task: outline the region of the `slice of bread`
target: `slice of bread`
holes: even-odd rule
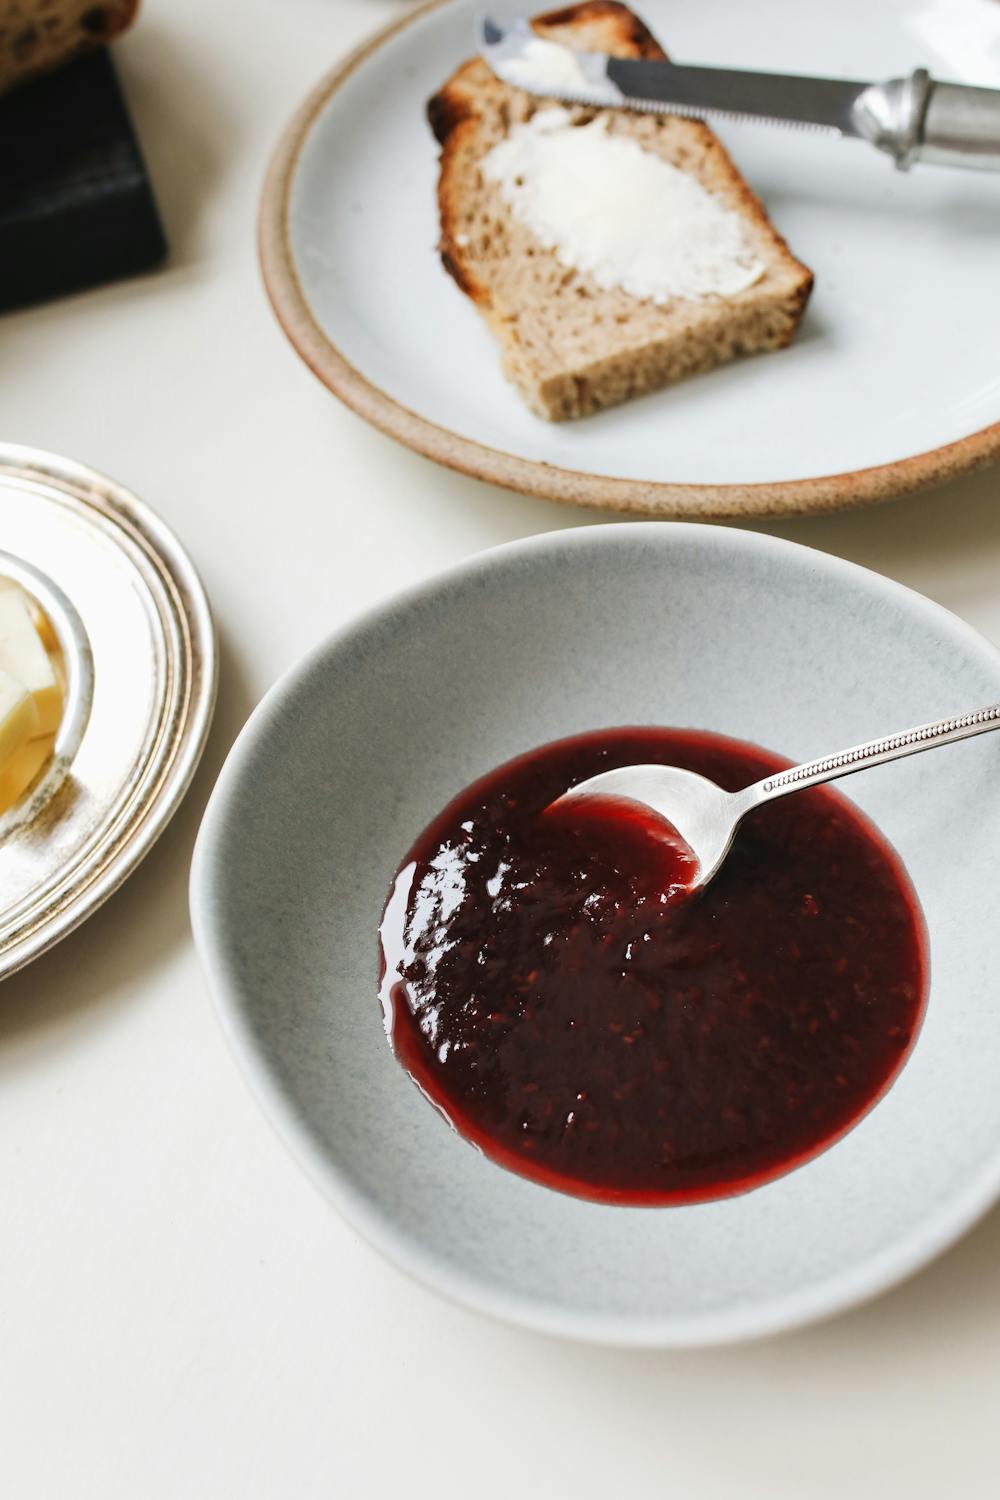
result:
[[[444,266],[485,317],[501,345],[503,369],[537,415],[556,421],[590,414],[747,353],[782,348],[794,337],[813,283],[812,273],[795,259],[711,130],[701,122],[677,117],[609,110],[609,133],[626,136],[688,174],[742,219],[748,244],[766,271],[755,284],[733,295],[677,299],[661,304],[640,299],[617,287],[600,287],[589,275],[567,267],[510,210],[496,183],[483,180],[482,159],[515,125],[527,120],[547,103],[502,82],[478,58],[461,66],[428,105],[428,119],[442,147],[438,193],[441,228],[440,252]],[[666,58],[643,22],[616,0],[587,0],[583,3],[540,16],[531,23],[539,36],[577,50],[599,51],[623,57]],[[572,106],[572,118],[584,123],[596,111]]]
[[[52,0],[0,0],[0,92],[31,77],[48,71],[112,39],[130,24],[137,12],[139,0]]]

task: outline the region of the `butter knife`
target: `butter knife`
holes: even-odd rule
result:
[[[485,16],[479,20],[479,50],[485,61],[503,81],[539,96],[571,103],[700,117],[713,116],[809,128],[865,141],[892,156],[898,168],[906,169],[916,162],[1000,171],[1000,90],[935,81],[922,67],[906,77],[875,83],[684,65],[571,50],[539,37],[524,16],[500,21]]]

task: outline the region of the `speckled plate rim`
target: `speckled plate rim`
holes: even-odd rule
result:
[[[251,715],[229,753],[207,805],[192,859],[189,896],[193,935],[222,1032],[265,1118],[324,1197],[384,1258],[418,1282],[458,1304],[531,1331],[612,1347],[675,1349],[730,1345],[779,1334],[828,1319],[872,1300],[921,1270],[968,1232],[1000,1200],[1000,1148],[942,1210],[929,1214],[915,1231],[874,1255],[853,1271],[835,1274],[805,1291],[787,1293],[743,1307],[699,1314],[697,1320],[569,1311],[497,1287],[469,1272],[445,1266],[380,1212],[320,1146],[275,1066],[269,1064],[248,1020],[227,959],[219,919],[219,853],[228,820],[242,817],[236,793],[261,738],[279,725],[289,701],[322,657],[366,632],[376,620],[400,615],[450,583],[476,580],[506,561],[549,549],[566,552],[594,545],[594,527],[580,527],[538,535],[492,548],[432,576],[361,613],[316,646],[273,685]],[[817,572],[845,580],[862,574],[904,607],[938,620],[949,635],[996,667],[998,651],[979,633],[940,604],[874,571],[800,544],[757,532],[674,522],[671,532],[712,532],[723,545],[741,544],[750,551],[796,555]],[[624,522],[597,529],[606,542],[642,523]]]
[[[22,968],[68,936],[117,890],[151,849],[179,807],[199,764],[213,719],[218,683],[218,648],[214,621],[203,585],[191,559],[166,523],[124,486],[100,472],[50,452],[16,444],[0,443],[0,478],[25,479],[61,490],[90,506],[99,520],[118,528],[153,561],[178,617],[183,617],[189,634],[192,665],[183,719],[172,736],[172,754],[160,768],[154,790],[140,808],[138,818],[126,832],[116,829],[108,852],[98,867],[81,876],[71,894],[57,893],[51,911],[5,951],[0,962],[0,980]]]
[[[823,512],[872,504],[946,481],[1000,459],[1000,421],[951,443],[881,465],[829,475],[764,483],[696,484],[609,477],[567,469],[507,453],[461,436],[413,412],[365,377],[324,333],[305,295],[296,270],[289,226],[290,197],[299,160],[314,123],[333,95],[376,52],[411,25],[451,0],[430,0],[380,30],[326,74],[299,107],[282,134],[266,174],[258,218],[259,256],[265,288],[280,325],[303,361],[334,394],[370,424],[436,463],[504,488],[563,503],[636,514],[705,519]]]

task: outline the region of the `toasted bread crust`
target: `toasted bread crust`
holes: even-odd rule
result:
[[[452,133],[473,111],[473,106],[464,86],[466,72],[476,66],[474,61],[463,65],[440,91],[429,100],[426,109],[428,121],[439,144],[444,146]]]
[[[643,21],[617,0],[583,0],[585,2],[547,12],[535,18],[532,24],[537,33],[548,40],[561,41],[580,50],[604,51],[610,55],[666,61],[668,56]]]

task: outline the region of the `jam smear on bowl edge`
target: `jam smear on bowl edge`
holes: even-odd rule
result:
[[[789,764],[757,747],[707,732],[642,727],[607,729],[551,743],[505,764],[461,792],[429,825],[401,865],[381,924],[381,1004],[396,1057],[456,1130],[497,1163],[549,1187],[601,1202],[650,1206],[699,1202],[752,1189],[803,1163],[834,1143],[880,1099],[903,1065],[919,1030],[927,989],[926,941],[917,899],[898,857],[874,827],[840,793],[822,786],[767,804],[745,820],[722,867],[707,887],[690,893],[694,858],[666,823],[635,804],[592,798],[546,813],[549,804],[572,784],[615,766],[653,761],[693,770],[734,791]]]

